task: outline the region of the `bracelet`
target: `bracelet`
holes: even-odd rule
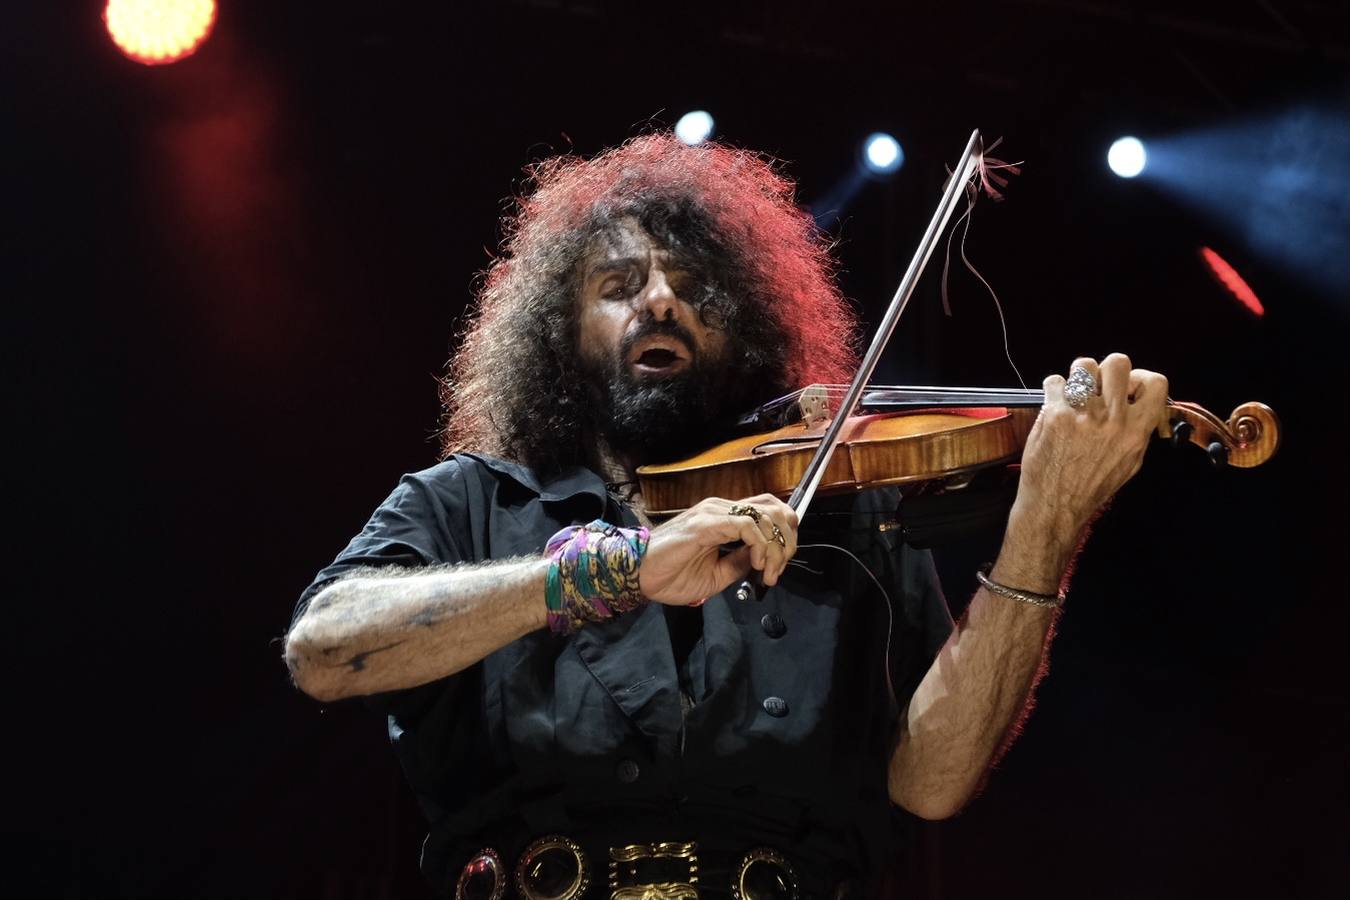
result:
[[[600,519],[583,526],[570,526],[559,531],[548,542],[544,551],[551,560],[545,583],[545,596],[549,629],[558,635],[571,635],[588,622],[603,622],[619,614],[647,605],[649,601],[641,594],[638,571],[649,541],[649,530],[644,527],[632,529],[615,527]]]
[[[1000,584],[990,579],[983,569],[975,571],[977,579],[984,588],[992,593],[1018,601],[1041,607],[1057,608],[1063,605],[1065,596],[1062,590],[1056,595],[1027,592]]]

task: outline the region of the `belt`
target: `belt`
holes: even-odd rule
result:
[[[785,856],[770,847],[753,847],[739,854],[701,852],[697,842],[668,842],[611,846],[606,850],[605,871],[595,872],[589,855],[579,843],[563,835],[547,835],[528,844],[511,873],[497,850],[485,847],[462,867],[455,889],[454,900],[502,900],[513,886],[517,900],[698,900],[703,892],[731,896],[732,900],[800,900],[801,894],[797,872]],[[840,885],[833,895],[852,893]]]

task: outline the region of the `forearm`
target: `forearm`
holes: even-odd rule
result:
[[[548,560],[530,559],[409,573],[404,570],[352,576],[336,582],[317,594],[287,636],[285,658],[297,685],[312,697],[326,701],[418,686],[460,671],[516,639],[546,625],[544,589]]]
[[[1057,610],[998,596],[982,588],[974,596],[964,616],[917,689],[901,721],[889,771],[890,794],[893,801],[926,818],[943,818],[955,813],[977,792],[986,772],[1017,730],[1041,670]],[[1015,508],[996,564],[990,575],[993,581],[1037,593],[1055,594],[1080,538],[1077,526],[1062,534],[1048,518]]]

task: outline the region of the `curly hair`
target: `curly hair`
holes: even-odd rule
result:
[[[776,161],[713,142],[690,148],[666,132],[638,137],[588,160],[570,156],[551,158],[527,170],[533,189],[504,220],[502,252],[485,272],[459,350],[451,357],[440,391],[445,408],[441,445],[445,454],[468,450],[494,454],[548,472],[590,461],[586,435],[594,423],[576,353],[581,262],[596,239],[623,221],[635,221],[660,243],[702,263],[702,296],[696,299],[705,324],[726,329],[735,384],[755,385],[751,406],[811,383],[846,381],[856,359],[856,318],[836,286],[828,242],[808,215],[793,203],[794,184],[780,173]]]

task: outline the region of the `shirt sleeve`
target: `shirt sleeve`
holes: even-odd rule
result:
[[[452,459],[430,469],[405,475],[390,495],[375,511],[360,533],[355,536],[333,562],[319,572],[300,597],[293,613],[292,624],[304,613],[313,597],[334,581],[359,568],[392,566],[411,567],[462,562],[470,559],[468,549],[472,545],[469,520],[469,505],[464,474],[458,461]]]

